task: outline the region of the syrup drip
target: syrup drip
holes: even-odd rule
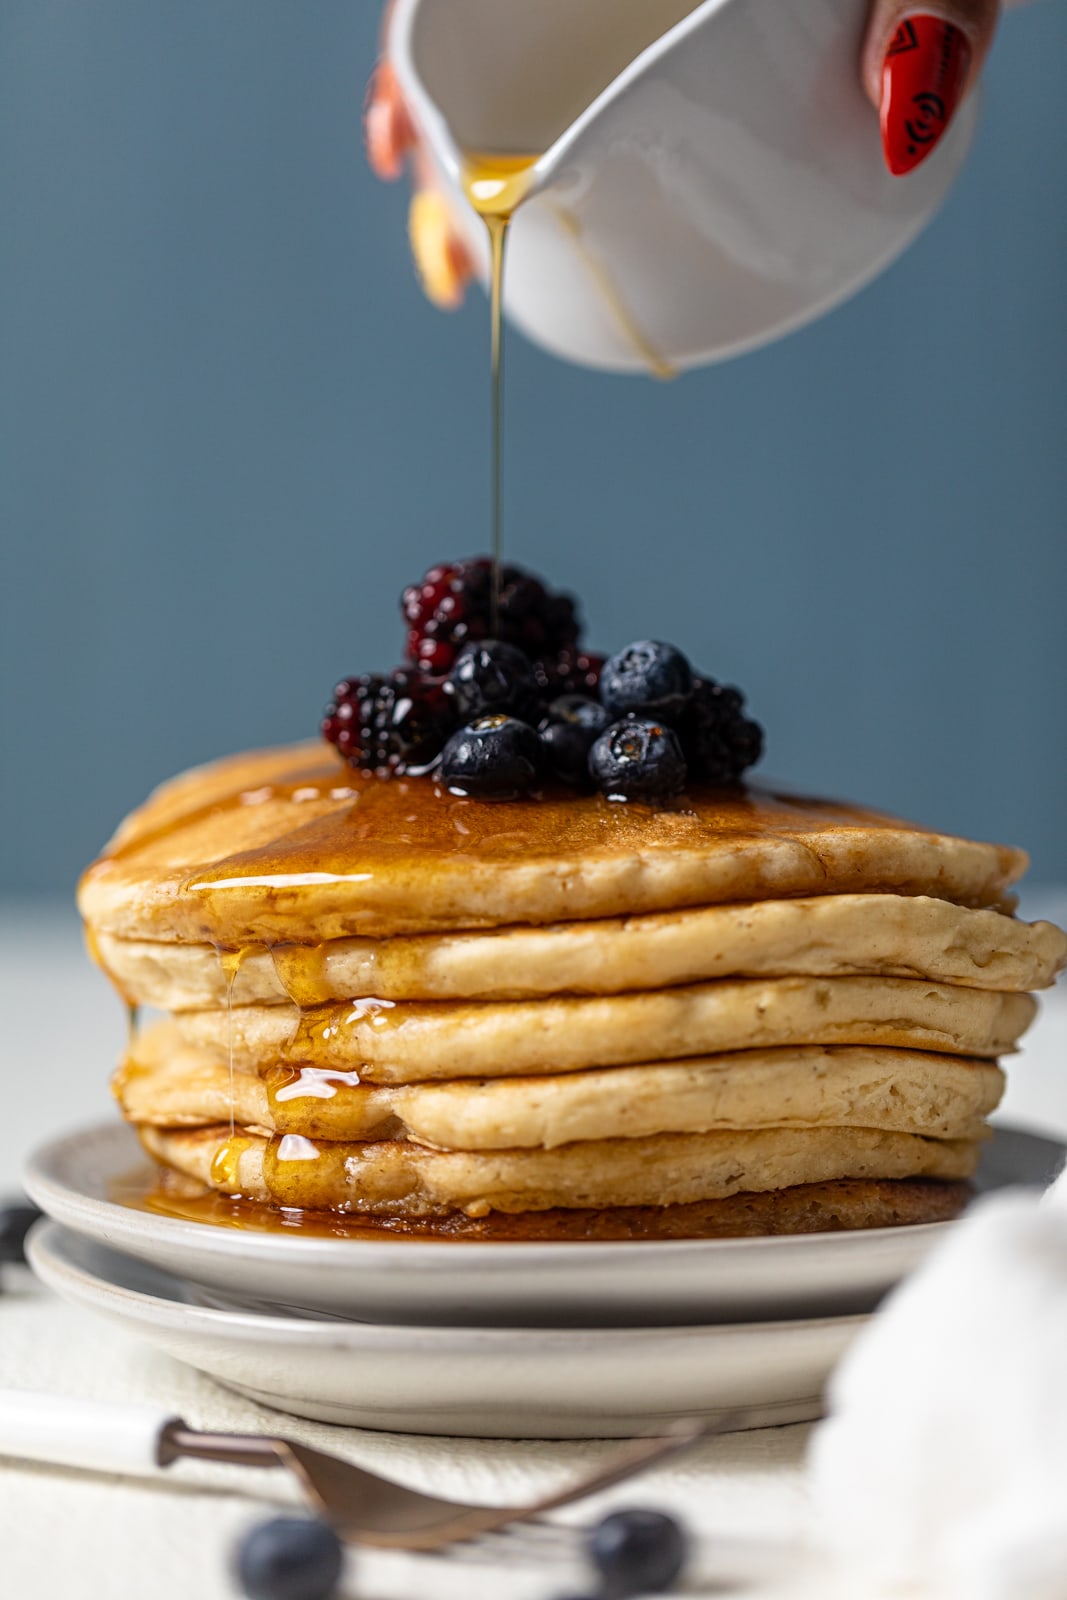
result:
[[[253,1140],[246,1136],[236,1135],[233,1130],[232,1103],[231,1098],[231,1130],[229,1138],[219,1149],[212,1160],[211,1171],[211,1181],[231,1194],[240,1195],[240,1161],[245,1152],[252,1148]]]
[[[368,1022],[375,1030],[386,1030],[393,1022],[389,1015],[395,1008],[396,1002],[375,998],[363,998],[339,1004],[331,1003],[301,1011],[295,1028],[284,1050],[285,1059],[300,1064],[316,1064],[332,1069],[335,1064],[334,1053],[338,1052],[341,1063],[351,1048],[345,1039],[362,1024]],[[360,1082],[358,1075],[354,1075],[354,1082]]]
[[[270,953],[276,974],[290,1000],[302,1010],[326,1003],[332,998],[327,976],[327,946],[321,943],[316,945],[281,944],[272,946]]]
[[[578,219],[563,207],[556,204],[554,211],[561,225],[570,236],[590,275],[600,296],[615,319],[621,332],[647,366],[651,374],[657,378],[666,381],[677,376],[676,370],[654,347],[640,328],[606,268],[585,242]]]
[[[89,924],[85,923],[82,928],[87,951],[92,961],[109,980],[118,992],[124,1006],[126,1021],[127,1051],[131,1054],[137,1041],[140,1013],[140,1006],[130,998],[111,972],[104,960],[96,934]]]
[[[372,1124],[366,1117],[368,1091],[362,1087],[360,1072],[336,1067],[319,1067],[275,1062],[260,1072],[267,1094],[271,1122],[276,1133],[299,1132],[311,1139],[350,1141],[353,1127],[358,1122],[361,1129],[360,1137],[390,1138],[399,1130],[395,1121],[385,1112]]]
[[[268,1099],[272,1107],[281,1102],[304,1098],[335,1099],[339,1087],[357,1087],[360,1083],[360,1075],[356,1071],[337,1068],[318,1068],[305,1066],[297,1069],[284,1068],[284,1079],[280,1081],[268,1081]]]

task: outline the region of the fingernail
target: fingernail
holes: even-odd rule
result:
[[[887,51],[882,70],[880,116],[883,147],[887,167],[896,176],[913,171],[931,152],[945,132],[958,105],[972,55],[970,41],[961,29],[939,16],[915,12],[900,23]]]

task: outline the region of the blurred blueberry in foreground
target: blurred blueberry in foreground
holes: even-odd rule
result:
[[[243,1538],[236,1552],[236,1571],[241,1588],[249,1600],[328,1600],[335,1592],[343,1562],[342,1544],[334,1530],[323,1520],[300,1517],[279,1517],[254,1526]]]
[[[599,1576],[600,1592],[605,1600],[627,1600],[634,1596],[660,1593],[672,1587],[681,1573],[687,1559],[688,1543],[685,1533],[674,1518],[660,1511],[635,1508],[612,1513],[599,1522],[590,1533],[587,1546],[588,1554]]]
[[[27,1235],[31,1227],[44,1214],[34,1205],[27,1202],[13,1202],[0,1207],[0,1264],[13,1264],[25,1262],[25,1244]]]

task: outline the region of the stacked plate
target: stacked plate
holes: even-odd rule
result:
[[[132,1130],[118,1124],[73,1135],[44,1148],[30,1164],[26,1187],[53,1220],[34,1231],[29,1250],[36,1273],[62,1296],[121,1323],[159,1348],[265,1405],[329,1422],[396,1431],[490,1437],[611,1437],[653,1431],[673,1418],[744,1411],[744,1426],[769,1426],[816,1417],[826,1377],[886,1292],[954,1225],[950,1222],[828,1234],[740,1239],[538,1244],[396,1238],[358,1239],[221,1227],[153,1213],[115,1200],[144,1158]],[[978,1187],[1045,1182],[1063,1162],[1062,1145],[1018,1130],[998,1127],[985,1152]]]

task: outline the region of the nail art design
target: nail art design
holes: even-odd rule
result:
[[[961,29],[940,17],[916,13],[901,21],[887,50],[882,70],[880,118],[884,153],[888,169],[895,175],[907,174],[920,164],[942,137],[959,103],[971,58],[971,45]]]

